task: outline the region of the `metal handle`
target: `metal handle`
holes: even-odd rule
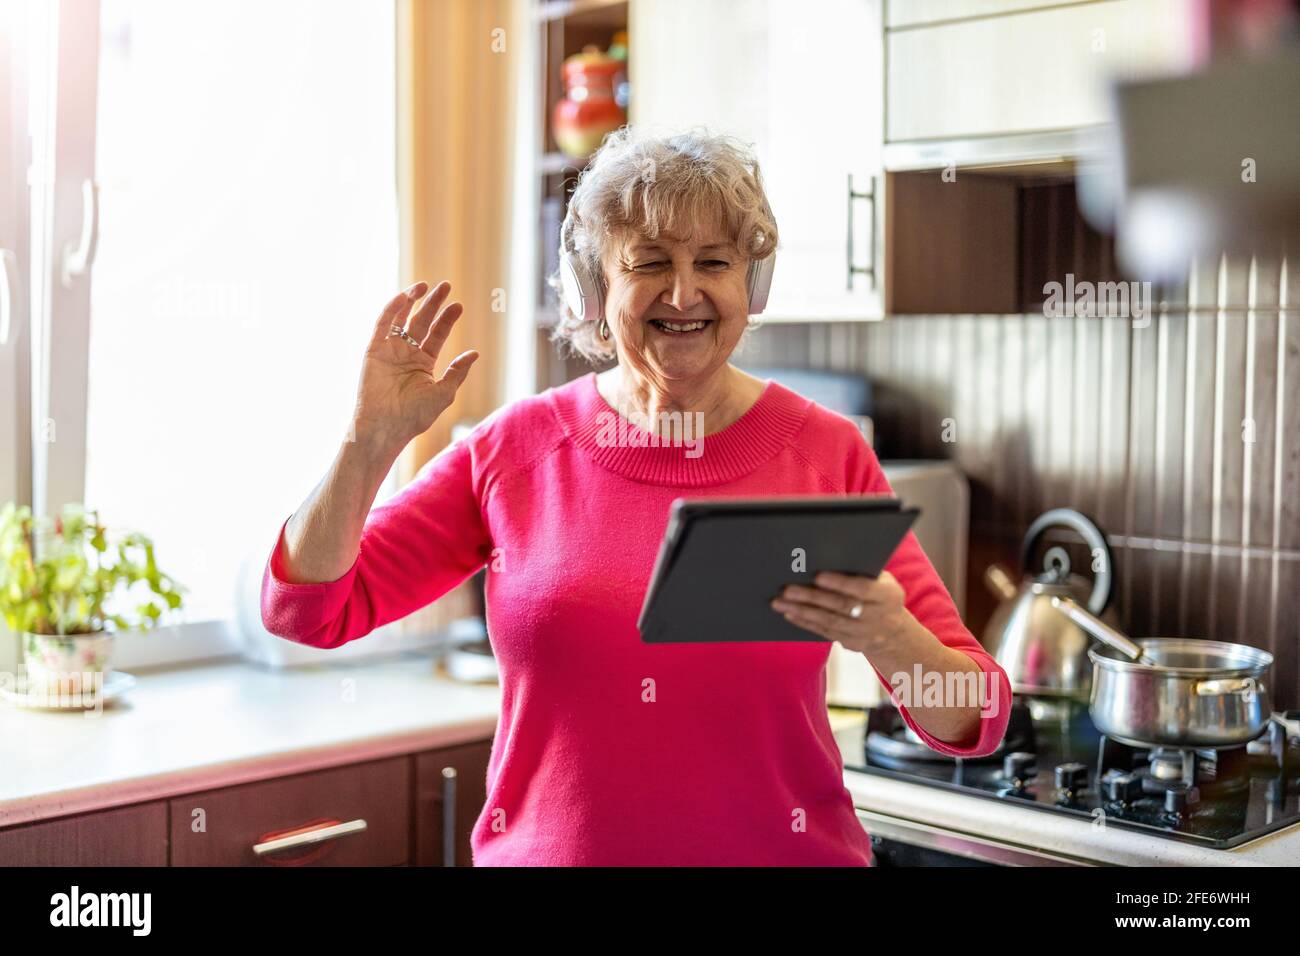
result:
[[[1295,738],[1300,738],[1300,720],[1294,719],[1287,716],[1287,712],[1278,712],[1274,711],[1271,716],[1272,720],[1280,726],[1288,737]]]
[[[1025,574],[1033,574],[1029,564],[1035,545],[1044,532],[1055,525],[1072,529],[1081,536],[1093,552],[1101,551],[1103,558],[1103,569],[1094,573],[1094,586],[1088,602],[1088,609],[1094,616],[1103,613],[1111,598],[1113,558],[1106,536],[1097,524],[1081,513],[1072,509],[1056,508],[1048,511],[1038,517],[1031,525],[1022,544],[1021,559],[1022,569]]]
[[[1102,643],[1116,650],[1138,663],[1150,665],[1155,663],[1139,645],[1121,632],[1111,627],[1088,612],[1069,597],[1052,596],[1051,601],[1052,606],[1068,616],[1072,620]]]
[[[872,290],[876,285],[876,277],[874,268],[876,251],[876,213],[875,200],[876,178],[871,176],[871,189],[866,192],[855,191],[853,183],[853,175],[848,173],[847,207],[847,291],[853,291],[854,275],[865,275],[870,279]],[[859,199],[869,199],[872,205],[871,220],[871,246],[869,266],[855,266],[854,243],[854,201]]]
[[[441,772],[443,777],[443,867],[456,867],[456,847],[457,843],[456,820],[456,792],[457,772],[454,767],[444,767]]]
[[[252,850],[256,855],[261,856],[296,847],[320,843],[354,833],[366,830],[367,824],[364,819],[357,819],[352,821],[313,828],[254,845]]]
[[[1225,694],[1241,694],[1249,698],[1257,697],[1258,691],[1257,683],[1254,677],[1229,678],[1201,681],[1196,681],[1194,685],[1194,693],[1198,696],[1219,696]]]
[[[16,268],[17,262],[16,254],[7,249],[0,249],[0,347],[7,345],[11,334],[13,299],[13,285],[10,272],[11,262]]]
[[[98,233],[98,186],[91,178],[82,181],[82,196],[83,208],[82,231],[77,244],[68,243],[65,247],[62,265],[62,282],[65,287],[71,287],[74,278],[85,274],[93,262],[97,247]]]

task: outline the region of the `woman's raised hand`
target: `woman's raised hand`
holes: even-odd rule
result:
[[[450,292],[450,284],[443,280],[420,302],[429,285],[421,281],[394,297],[383,310],[376,323],[363,362],[353,420],[353,440],[400,451],[411,439],[427,430],[452,401],[479,353],[471,349],[453,358],[439,378],[434,375],[435,362],[451,330],[464,309],[458,301],[445,304]],[[393,326],[404,327],[407,334],[419,344],[418,348],[390,332]]]

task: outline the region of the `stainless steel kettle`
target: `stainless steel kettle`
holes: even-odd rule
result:
[[[1003,602],[985,627],[983,644],[1008,674],[1015,694],[1087,701],[1091,692],[1093,665],[1087,654],[1093,639],[1087,631],[1052,606],[1053,596],[1073,598],[1102,620],[1114,623],[1115,614],[1108,610],[1112,593],[1112,556],[1105,535],[1095,523],[1076,510],[1061,508],[1042,513],[1030,526],[1021,547],[1021,566],[1025,576],[1018,588],[1005,568],[994,564],[985,572],[985,582]],[[1069,553],[1057,545],[1046,550],[1043,570],[1035,575],[1030,566],[1038,542],[1049,529],[1062,527],[1073,530],[1085,540],[1092,554],[1091,580],[1071,572]]]

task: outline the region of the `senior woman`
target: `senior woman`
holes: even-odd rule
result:
[[[755,158],[730,138],[694,133],[655,138],[622,130],[608,137],[576,185],[562,243],[588,284],[579,316],[567,304],[557,333],[585,357],[618,359],[615,366],[502,408],[428,462],[408,486],[371,511],[376,491],[402,448],[450,405],[477,354],[466,351],[435,376],[435,360],[461,309],[444,281],[431,289],[422,281],[391,300],[378,318],[364,361],[351,440],[343,443],[325,479],[283,525],[265,571],[261,615],[270,632],[309,645],[332,649],[425,606],[486,565],[487,617],[502,684],[501,712],[487,773],[487,799],[471,835],[475,865],[871,865],[870,841],[856,817],[826,709],[825,670],[832,640],[867,658],[913,731],[932,749],[948,755],[988,755],[1002,739],[1011,705],[1007,677],[963,626],[946,589],[910,532],[878,579],[831,573],[783,591],[771,610],[826,640],[771,643],[646,644],[637,633],[638,615],[673,500],[680,497],[890,493],[878,461],[854,424],[775,382],[756,378],[728,363],[748,324],[757,264],[775,254],[778,236]],[[905,694],[884,675],[914,674],[984,678],[985,701]],[[702,424],[699,441],[667,440],[684,415]]]

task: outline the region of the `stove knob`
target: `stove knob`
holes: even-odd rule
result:
[[[1088,774],[1088,768],[1084,763],[1070,762],[1058,765],[1055,769],[1055,783],[1058,790],[1073,792],[1078,792],[1086,789]]]
[[[1008,780],[1025,782],[1032,774],[1032,769],[1036,759],[1035,754],[1026,752],[1014,752],[1009,754],[1004,758],[1003,771],[1003,777]]]
[[[1141,780],[1132,774],[1115,774],[1105,779],[1104,784],[1106,797],[1109,801],[1118,802],[1128,802],[1140,796],[1142,792]]]
[[[1189,787],[1185,784],[1165,790],[1165,810],[1170,813],[1181,813],[1199,801],[1199,790],[1194,786]]]

